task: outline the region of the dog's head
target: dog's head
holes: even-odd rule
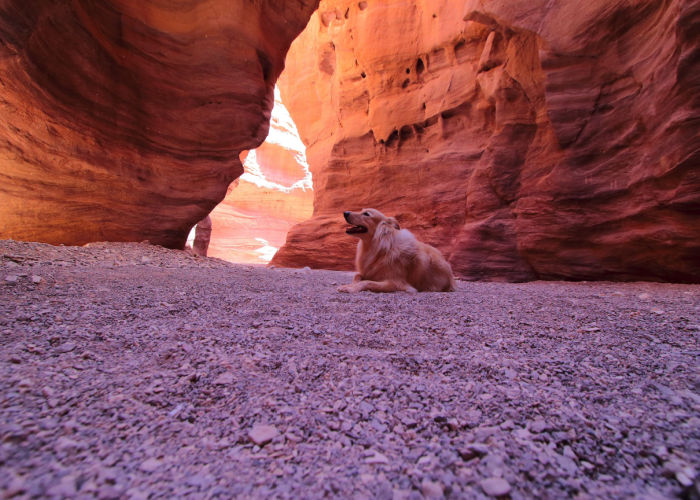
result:
[[[368,208],[358,212],[345,211],[343,215],[345,219],[351,226],[346,229],[346,233],[353,236],[364,239],[365,238],[369,239],[373,238],[376,231],[380,228],[385,228],[400,229],[398,222],[395,218],[386,216],[377,210],[372,208]]]

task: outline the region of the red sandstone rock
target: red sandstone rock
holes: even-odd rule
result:
[[[293,228],[273,264],[351,269],[354,241],[343,233],[342,211],[372,206],[394,216],[421,239],[441,249],[458,275],[467,279],[586,279],[700,281],[700,136],[697,129],[700,116],[700,41],[696,35],[700,19],[700,4],[691,0],[654,1],[650,0],[560,1],[467,1],[357,2],[323,0],[308,26],[291,47],[280,87],[305,143],[315,188],[314,217]]]
[[[229,183],[243,172],[238,154],[260,144],[267,134],[274,83],[282,69],[287,47],[304,26],[317,4],[316,0],[283,1],[195,0],[172,2],[117,0],[42,1],[6,0],[0,8],[0,237],[79,245],[94,240],[133,241],[145,240],[171,247],[182,247],[189,229],[223,199]]]

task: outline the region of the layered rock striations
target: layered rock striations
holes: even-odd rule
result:
[[[700,281],[700,91],[700,4],[691,0],[612,0],[587,2],[565,1],[364,1],[323,0],[306,29],[292,46],[281,82],[282,93],[306,145],[315,188],[314,218],[295,227],[272,262],[280,265],[351,268],[355,241],[344,234],[341,211],[371,206],[397,217],[402,225],[442,250],[459,276],[468,279],[584,279]]]
[[[42,1],[6,0],[0,7],[0,237],[70,244],[99,240],[126,241],[145,240],[171,247],[183,247],[189,229],[222,200],[230,183],[243,172],[238,153],[258,146],[267,134],[275,80],[281,71],[288,46],[305,25],[318,2],[314,0],[268,0],[256,1],[189,0],[174,2],[115,0]]]
[[[283,246],[288,231],[295,224],[310,218],[312,214],[313,196],[312,180],[305,154],[305,147],[300,138],[294,123],[276,91],[268,136],[261,146],[246,153],[243,159],[244,174],[232,184],[225,198],[212,212],[213,228],[211,243],[208,255],[235,262],[263,263],[270,260],[279,247]]]

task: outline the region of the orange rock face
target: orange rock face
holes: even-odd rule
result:
[[[145,240],[171,247],[183,247],[189,229],[223,199],[230,182],[242,173],[239,152],[259,146],[267,134],[275,80],[281,71],[288,46],[304,26],[318,2],[314,0],[281,1],[197,0],[166,2],[151,0],[91,0],[27,2],[23,0],[6,0],[0,7],[0,237],[79,245],[94,240],[131,241]]]
[[[288,112],[276,92],[269,135],[261,146],[247,153],[243,162],[245,173],[232,184],[224,201],[212,211],[213,230],[208,255],[235,262],[264,263],[269,261],[277,249],[284,244],[286,235],[292,226],[311,217],[313,201],[312,181],[305,155],[305,147]]]
[[[408,1],[381,0],[362,2],[323,0],[308,26],[292,46],[281,82],[282,94],[305,142],[315,190],[314,218],[293,228],[273,264],[351,269],[355,242],[343,232],[342,211],[372,206],[392,216],[421,239],[441,249],[458,275],[467,279],[582,279],[700,281],[700,82],[699,3],[691,0],[610,0],[589,2],[532,0]]]

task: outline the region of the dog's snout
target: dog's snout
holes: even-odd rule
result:
[[[351,212],[349,211],[344,211],[343,214],[344,217],[347,222],[349,216]]]

